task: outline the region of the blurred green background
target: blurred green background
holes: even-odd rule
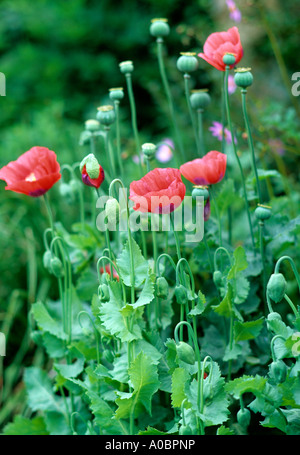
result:
[[[176,68],[176,61],[181,51],[201,52],[206,38],[212,32],[225,30],[235,25],[239,27],[245,54],[241,65],[252,67],[255,78],[255,87],[251,88],[250,106],[254,132],[267,167],[278,168],[286,173],[297,188],[300,138],[299,125],[299,98],[291,96],[291,74],[300,70],[298,63],[300,18],[298,0],[241,1],[235,1],[242,14],[242,21],[237,25],[230,19],[225,0],[196,0],[189,2],[182,0],[121,0],[116,3],[106,0],[36,0],[9,0],[0,2],[0,71],[6,76],[6,96],[0,98],[0,168],[35,145],[45,146],[55,151],[61,164],[80,161],[88,151],[78,143],[85,119],[95,118],[97,106],[108,103],[108,88],[125,86],[124,76],[119,72],[119,62],[132,59],[135,66],[133,80],[140,131],[145,142],[159,141],[169,134],[168,110],[161,85],[156,57],[155,41],[149,32],[150,20],[155,17],[167,17],[172,31],[166,41],[166,65],[178,111],[185,110],[182,76]],[[12,363],[26,331],[27,321],[27,306],[39,296],[46,295],[51,285],[41,263],[43,249],[42,234],[47,225],[44,209],[38,200],[4,191],[5,182],[0,183],[0,327],[11,330],[5,363]],[[207,113],[206,131],[213,120],[220,121],[220,73],[201,60],[200,68],[193,76],[193,87],[209,87],[213,101]],[[127,137],[124,149],[129,156],[134,152],[130,139],[130,113],[128,99],[126,95],[121,107],[123,135]],[[68,227],[70,212],[60,211],[59,203],[54,209]],[[19,356],[19,363],[32,362],[26,346]],[[279,155],[269,139],[280,140],[285,155]],[[14,407],[13,403],[10,408],[0,411],[0,423],[6,420]],[[18,372],[12,370],[12,387],[17,387]],[[59,199],[57,188],[53,189],[51,197]],[[241,123],[241,116],[237,108],[236,121]],[[239,97],[235,97],[231,102],[239,106]],[[217,147],[208,134],[208,143]]]

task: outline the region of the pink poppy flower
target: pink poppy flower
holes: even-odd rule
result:
[[[184,164],[180,167],[180,171],[184,177],[195,185],[208,185],[215,184],[221,181],[225,175],[227,162],[227,156],[223,153],[216,151],[211,151],[202,158],[191,161]]]

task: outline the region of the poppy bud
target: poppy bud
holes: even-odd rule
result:
[[[241,426],[242,427],[246,429],[249,425],[250,423],[251,415],[250,411],[246,408],[242,409],[240,409],[237,414],[237,420],[238,422]]]
[[[157,297],[164,299],[166,299],[168,296],[169,292],[169,288],[167,280],[163,277],[161,276],[157,278],[156,283],[156,293]]]
[[[154,144],[150,143],[146,143],[142,145],[142,151],[145,156],[145,158],[149,160],[150,161],[154,159],[156,150],[156,146]]]
[[[230,53],[226,53],[223,57],[223,61],[225,64],[226,65],[232,65],[234,64],[236,60],[236,56],[235,55]]]
[[[222,275],[221,271],[217,270],[215,272],[214,270],[213,276],[213,280],[217,288],[219,288],[222,284]]]
[[[64,275],[64,271],[63,266],[61,260],[57,257],[55,256],[51,258],[50,263],[50,268],[53,274],[58,278],[62,277]]]
[[[92,186],[96,188],[99,188],[103,182],[105,177],[104,171],[96,158],[93,154],[89,154],[81,161],[80,166],[81,176],[82,174],[82,180],[85,185]]]
[[[270,218],[271,214],[271,207],[259,204],[258,203],[258,207],[254,210],[256,211],[254,212],[257,219],[261,221],[264,221]]]
[[[108,224],[108,225],[115,226],[115,224],[119,222],[119,218],[120,210],[119,202],[114,198],[110,198],[106,203],[105,208],[105,213],[107,218]]]
[[[113,106],[109,105],[105,105],[97,108],[98,109],[97,118],[101,124],[107,127],[108,127],[114,123],[116,117],[115,114]]]
[[[175,287],[175,293],[176,299],[178,304],[184,304],[188,303],[188,295],[187,290],[183,285],[179,285]]]
[[[119,101],[124,98],[124,92],[122,87],[118,87],[120,88],[113,88],[109,89],[109,95],[110,99],[115,101],[115,100]]]
[[[199,90],[194,90],[191,92],[190,101],[192,108],[196,110],[197,109],[204,109],[209,105],[210,101],[211,101],[210,96],[207,92],[209,90],[205,89],[201,89]]]
[[[105,349],[102,354],[104,358],[107,362],[112,363],[114,359],[114,356],[111,350]]]
[[[100,128],[100,122],[95,119],[90,119],[85,122],[85,127],[87,131],[94,132],[99,130]]]
[[[267,318],[268,321],[278,320],[281,321],[282,319],[280,314],[276,312],[273,312],[269,313],[269,314]]]
[[[185,73],[189,73],[194,71],[197,70],[199,65],[196,57],[196,53],[188,52],[182,52],[180,57],[178,58],[177,62],[177,66],[178,70]]]
[[[160,18],[151,20],[150,33],[153,36],[157,38],[161,38],[167,36],[170,32],[170,28],[168,24],[168,20],[163,18]]]
[[[250,73],[251,68],[237,68],[235,71],[234,81],[237,86],[245,89],[253,84],[253,76],[251,72]]]
[[[193,190],[192,191],[192,198],[195,199],[198,197],[203,197],[205,202],[209,197],[209,193],[208,189],[204,186],[195,186]]]
[[[44,254],[43,255],[43,263],[44,267],[48,270],[50,270],[50,263],[52,256],[52,254],[50,250],[46,250]]]
[[[277,360],[273,362],[272,362],[270,366],[269,367],[269,373],[270,377],[274,379],[277,383],[281,383],[285,381],[287,373],[287,367],[285,363],[281,360]]]
[[[110,296],[109,293],[109,289],[107,284],[101,284],[98,289],[98,296],[101,302],[105,302],[109,301]]]
[[[286,292],[287,285],[286,281],[284,277],[281,273],[274,273],[276,274],[272,274],[268,282],[267,287],[267,291],[268,295],[275,303],[279,303],[283,298]]]
[[[119,65],[121,73],[125,74],[128,73],[132,73],[134,69],[133,62],[131,61],[123,61],[125,62],[121,62]]]
[[[188,343],[180,341],[176,346],[176,350],[177,352],[178,358],[186,363],[191,364],[189,365],[194,365],[195,361],[195,354],[193,349]]]

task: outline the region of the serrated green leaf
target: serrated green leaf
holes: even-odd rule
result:
[[[20,436],[25,435],[47,435],[49,434],[46,427],[43,417],[36,417],[32,419],[28,419],[18,414],[14,419],[14,421],[6,425],[3,430],[3,435],[16,435]]]
[[[131,286],[131,271],[134,275],[134,286],[139,287],[145,280],[147,276],[148,272],[148,263],[142,254],[141,250],[133,238],[132,241],[132,249],[134,268],[132,271],[130,256],[129,246],[129,242],[127,241],[121,253],[117,259],[117,263],[120,272],[121,278],[126,286]]]
[[[233,394],[234,398],[239,399],[241,395],[247,392],[251,392],[255,394],[262,393],[267,382],[267,379],[263,377],[258,375],[254,376],[245,375],[235,379],[226,384],[225,388],[228,393]]]
[[[172,376],[172,390],[171,399],[172,405],[175,409],[176,407],[180,408],[183,400],[186,398],[185,390],[185,386],[188,381],[189,381],[190,377],[189,373],[184,369],[182,368],[176,368],[173,373]]]
[[[155,281],[155,275],[151,273],[151,269],[149,267],[147,276],[142,290],[139,296],[137,301],[132,305],[135,308],[148,304],[153,300],[155,287],[154,285]]]
[[[218,429],[217,431],[217,435],[235,435],[234,431],[228,428],[223,425],[221,425]]]
[[[83,371],[84,363],[84,358],[78,358],[74,363],[70,364],[62,364],[54,363],[54,367],[57,372],[64,378],[67,379],[71,378],[75,378]]]
[[[101,434],[114,435],[121,435],[128,434],[128,424],[121,420],[117,420],[114,415],[114,410],[110,407],[108,403],[101,398],[97,393],[88,390],[87,395],[91,402],[91,410],[95,417],[95,423],[100,427]]]
[[[240,272],[244,270],[248,267],[248,264],[245,251],[243,247],[242,246],[238,246],[234,251],[233,256],[234,257],[234,261],[233,265],[230,270],[227,277],[229,280],[235,278],[235,277],[239,271]]]
[[[233,291],[232,286],[229,282],[228,284],[227,291],[225,296],[219,305],[215,305],[211,308],[218,314],[225,317],[230,317],[232,313],[233,299]]]
[[[25,369],[24,380],[28,397],[28,404],[33,411],[39,411],[43,410],[52,411],[56,411],[61,412],[59,400],[54,394],[52,385],[50,380],[46,372],[37,367],[29,367]]]
[[[262,329],[264,322],[264,317],[262,317],[254,321],[249,321],[245,322],[235,321],[234,326],[234,338],[237,343],[239,341],[253,339],[257,337]]]
[[[131,412],[134,412],[135,417],[145,410],[151,415],[151,410],[152,396],[158,389],[160,384],[158,379],[157,366],[152,363],[151,359],[141,352],[132,363],[129,369],[129,376],[133,388],[133,392],[124,394],[119,392],[116,402],[118,406],[116,413],[116,418],[120,419],[124,418],[128,418]]]
[[[37,324],[43,331],[48,332],[52,335],[64,340],[67,339],[67,335],[65,334],[60,326],[51,316],[43,303],[39,302],[32,305],[32,312],[35,320]]]

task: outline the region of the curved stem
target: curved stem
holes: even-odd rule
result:
[[[99,283],[101,283],[100,272],[100,265],[101,261],[105,260],[109,262],[115,268],[117,273],[121,277],[119,268],[118,268],[117,264],[113,263],[111,259],[110,258],[106,256],[103,256],[99,258],[96,265],[98,278]],[[122,286],[123,299],[125,305],[126,303],[126,292],[124,284],[121,278],[120,278],[121,288]]]
[[[230,266],[232,265],[232,263],[230,255],[228,251],[225,247],[220,246],[220,247],[217,248],[214,254],[214,269],[217,270],[218,270],[217,263],[217,255],[219,251],[224,251],[226,254],[228,258]]]
[[[175,263],[169,254],[165,253],[163,253],[157,258],[156,269],[159,275],[159,263],[161,260],[161,259],[165,257],[165,258],[169,259],[170,262],[175,272],[176,272],[176,267]]]
[[[116,135],[117,151],[118,163],[122,180],[123,180],[124,176],[124,171],[122,159],[121,154],[121,146],[120,131],[119,104],[120,104],[119,100],[115,100],[114,103],[115,110],[116,116]]]
[[[272,339],[270,345],[271,349],[271,353],[273,361],[275,362],[277,360],[276,357],[274,349],[274,343],[276,339],[281,338],[282,340],[286,341],[286,340],[283,336],[278,334],[279,335],[275,335]]]
[[[298,311],[297,311],[295,306],[289,297],[285,294],[284,297],[286,301],[287,301],[291,308],[293,312],[297,319],[298,317],[299,319],[299,315]]]
[[[252,223],[250,214],[247,194],[244,175],[242,167],[237,151],[235,141],[234,133],[232,125],[229,104],[228,83],[229,65],[226,65],[225,74],[225,103],[228,123],[231,134],[233,151],[235,155],[238,166],[240,171],[243,189],[245,203],[249,226],[252,242],[253,248],[255,248],[255,243],[254,239]]]
[[[84,314],[87,315],[87,316],[91,322],[93,327],[96,344],[96,349],[97,363],[99,366],[100,362],[100,357],[99,346],[100,338],[99,333],[91,316],[87,311],[80,311],[78,315],[78,321],[81,328],[82,328],[81,320],[81,316]]]
[[[296,267],[295,263],[291,257],[287,256],[283,256],[277,260],[275,267],[275,272],[273,273],[279,273],[280,264],[285,260],[288,260],[291,265],[292,268],[298,285],[299,290],[300,292],[300,276]]]
[[[246,96],[247,90],[242,88],[241,92],[242,98],[242,107],[243,113],[246,129],[248,141],[249,148],[251,151],[252,160],[253,168],[255,176],[259,203],[262,204],[262,196],[261,192],[259,179],[256,164],[255,154],[252,136],[250,126],[246,105]]]

